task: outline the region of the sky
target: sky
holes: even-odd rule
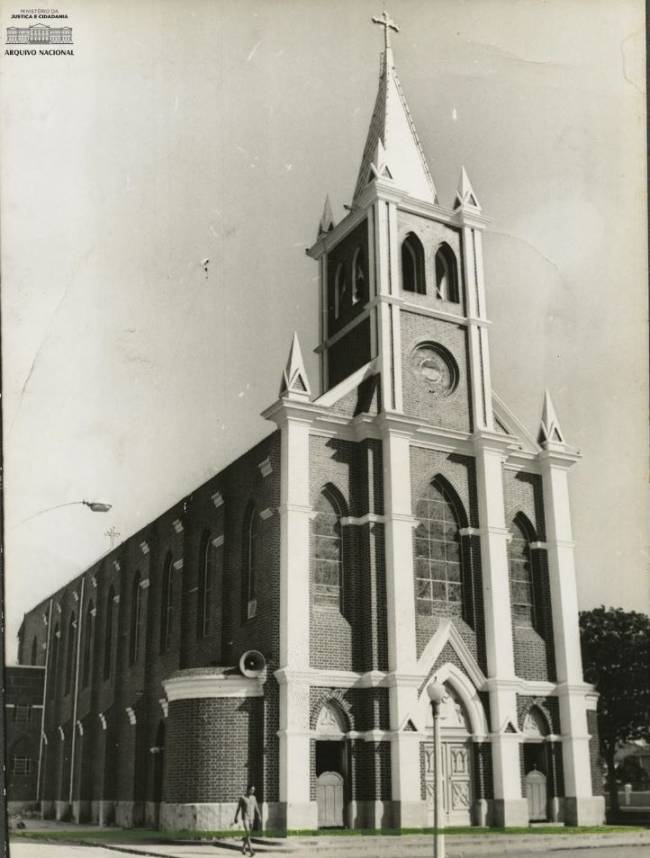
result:
[[[383,10],[375,1],[293,0],[74,2],[58,8],[73,29],[74,56],[3,56],[1,197],[2,315],[7,640],[9,661],[23,613],[109,549],[111,527],[127,538],[274,428],[258,415],[275,400],[293,331],[299,333],[313,390],[317,385],[317,265],[303,253],[314,241],[326,193],[339,221],[352,195],[377,87],[382,31],[369,20]],[[634,0],[392,0],[389,10],[401,30],[392,38],[397,68],[442,204],[450,205],[464,164],[490,224],[483,239],[494,389],[536,434],[545,387],[550,390],[567,440],[584,455],[570,475],[580,608],[606,604],[648,612],[648,376],[644,31],[643,4]],[[51,510],[60,504],[101,497],[113,505],[105,515],[78,504]],[[1,26],[20,8],[5,3]]]

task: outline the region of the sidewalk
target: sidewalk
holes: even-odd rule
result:
[[[562,852],[578,850],[590,850],[604,848],[639,847],[639,857],[650,853],[650,830],[645,831],[592,834],[513,834],[449,835],[446,839],[446,851],[448,858],[469,858],[473,856],[502,856],[528,854],[547,855],[556,853],[561,858]],[[254,846],[257,855],[289,855],[293,858],[310,858],[314,856],[356,858],[423,858],[432,854],[432,838],[426,835],[380,836],[342,836],[323,837],[254,838]],[[240,840],[224,839],[200,842],[180,841],[173,843],[117,843],[74,840],[75,845],[89,847],[87,851],[99,856],[105,850],[116,858],[120,855],[148,856],[152,858],[207,858],[240,854]],[[13,841],[18,847],[15,853],[29,854],[22,849],[30,842],[21,838]],[[72,839],[68,845],[72,856],[75,851]],[[65,842],[57,838],[57,844],[62,847]]]

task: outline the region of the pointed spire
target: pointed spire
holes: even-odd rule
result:
[[[300,399],[308,401],[311,396],[311,391],[306,371],[298,337],[297,332],[294,333],[286,367],[283,373],[280,389],[280,396],[284,398],[293,399]]]
[[[334,220],[329,195],[326,195],[324,206],[318,230],[318,239],[322,235],[330,231],[334,228]]]
[[[548,388],[545,392],[543,408],[538,440],[541,445],[552,444],[558,444],[565,445],[564,435],[561,428]]]
[[[373,21],[384,26],[385,40],[378,91],[366,141],[354,194],[353,201],[363,192],[369,182],[378,177],[376,159],[379,142],[384,150],[384,162],[390,165],[390,175],[398,188],[423,201],[437,203],[436,190],[417,135],[396,71],[388,37],[388,30],[398,31],[396,25],[386,15]]]
[[[476,212],[481,212],[481,207],[464,166],[461,169],[456,196],[453,207],[456,210],[460,208]]]

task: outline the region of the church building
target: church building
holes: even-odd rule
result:
[[[34,798],[45,817],[190,830],[224,830],[232,823],[237,797],[254,783],[267,830],[428,827],[433,821],[433,724],[427,688],[434,679],[446,687],[441,712],[443,820],[447,826],[525,826],[538,819],[590,826],[603,822],[594,689],[583,680],[567,473],[579,457],[565,437],[547,392],[538,434],[531,434],[492,390],[482,243],[487,220],[464,167],[451,207],[441,203],[399,81],[388,36],[393,23],[383,14],[385,39],[377,95],[349,212],[336,224],[326,200],[315,243],[308,251],[320,271],[319,381],[308,377],[295,334],[277,398],[263,413],[273,429],[261,442],[25,615],[20,632],[19,662],[42,678],[43,703],[32,707],[41,733],[21,738],[19,770],[33,772]]]

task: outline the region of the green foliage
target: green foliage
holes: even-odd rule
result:
[[[650,739],[650,617],[642,613],[602,607],[580,613],[581,641],[585,680],[595,685],[600,695],[598,707],[598,722],[601,745],[605,758],[609,757],[619,744],[638,739]]]

